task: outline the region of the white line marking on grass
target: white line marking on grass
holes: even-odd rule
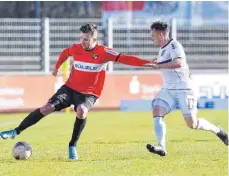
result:
[[[18,120],[6,122],[0,123],[0,127],[6,126],[14,124],[17,124],[23,120],[21,119],[22,120]]]
[[[18,120],[5,122],[1,122],[0,124],[0,127],[11,125],[20,123],[23,119]],[[55,118],[55,116],[63,116],[67,114],[60,112],[58,113],[56,113],[49,116],[43,118]]]

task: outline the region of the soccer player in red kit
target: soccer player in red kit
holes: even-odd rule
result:
[[[72,137],[69,143],[69,160],[78,160],[78,155],[76,149],[76,145],[79,139],[81,133],[85,127],[87,114],[99,97],[103,88],[106,72],[106,66],[109,61],[118,62],[124,64],[135,66],[142,66],[151,62],[136,57],[118,53],[112,49],[98,44],[98,32],[96,24],[87,24],[80,27],[80,44],[74,44],[68,48],[64,49],[61,53],[52,73],[55,77],[56,76],[61,65],[67,60],[69,56],[72,56],[74,60],[70,75],[67,81],[49,100],[47,104],[37,109],[31,113],[22,121],[20,125],[13,130],[5,131],[1,132],[0,135],[3,139],[14,138],[22,132],[22,131],[35,124],[44,117],[55,111],[59,111],[72,105],[72,103],[77,114],[75,123],[73,129]]]

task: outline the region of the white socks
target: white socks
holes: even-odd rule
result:
[[[157,138],[158,144],[166,149],[166,125],[163,117],[155,116],[154,119],[154,128]],[[197,118],[197,125],[196,129],[210,131],[216,134],[220,132],[220,128],[206,120],[207,119],[201,118]]]
[[[201,118],[197,118],[197,125],[196,129],[210,131],[216,134],[220,132],[220,128],[206,120],[207,119]]]
[[[155,116],[154,119],[154,128],[157,138],[158,144],[165,148],[166,150],[165,143],[166,129],[166,125],[164,121],[163,117],[161,117]]]

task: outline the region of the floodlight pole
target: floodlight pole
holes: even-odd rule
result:
[[[108,20],[108,46],[109,48],[113,48],[113,20],[114,19],[110,18]],[[109,72],[113,72],[113,62],[108,62],[108,70]]]
[[[172,21],[172,37],[175,41],[177,38],[177,22],[176,18],[173,18]]]
[[[44,21],[44,42],[43,40],[44,44],[44,66],[45,74],[49,74],[50,70],[50,62],[49,47],[50,47],[49,40],[49,18],[45,18]]]

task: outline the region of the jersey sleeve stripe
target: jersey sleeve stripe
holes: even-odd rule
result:
[[[119,58],[121,54],[120,54],[116,57],[115,61],[116,63]]]
[[[156,64],[162,64],[167,63],[172,61],[172,59],[170,59],[163,61]]]
[[[161,48],[162,49],[166,47],[173,39],[170,39],[170,40],[166,45]]]

